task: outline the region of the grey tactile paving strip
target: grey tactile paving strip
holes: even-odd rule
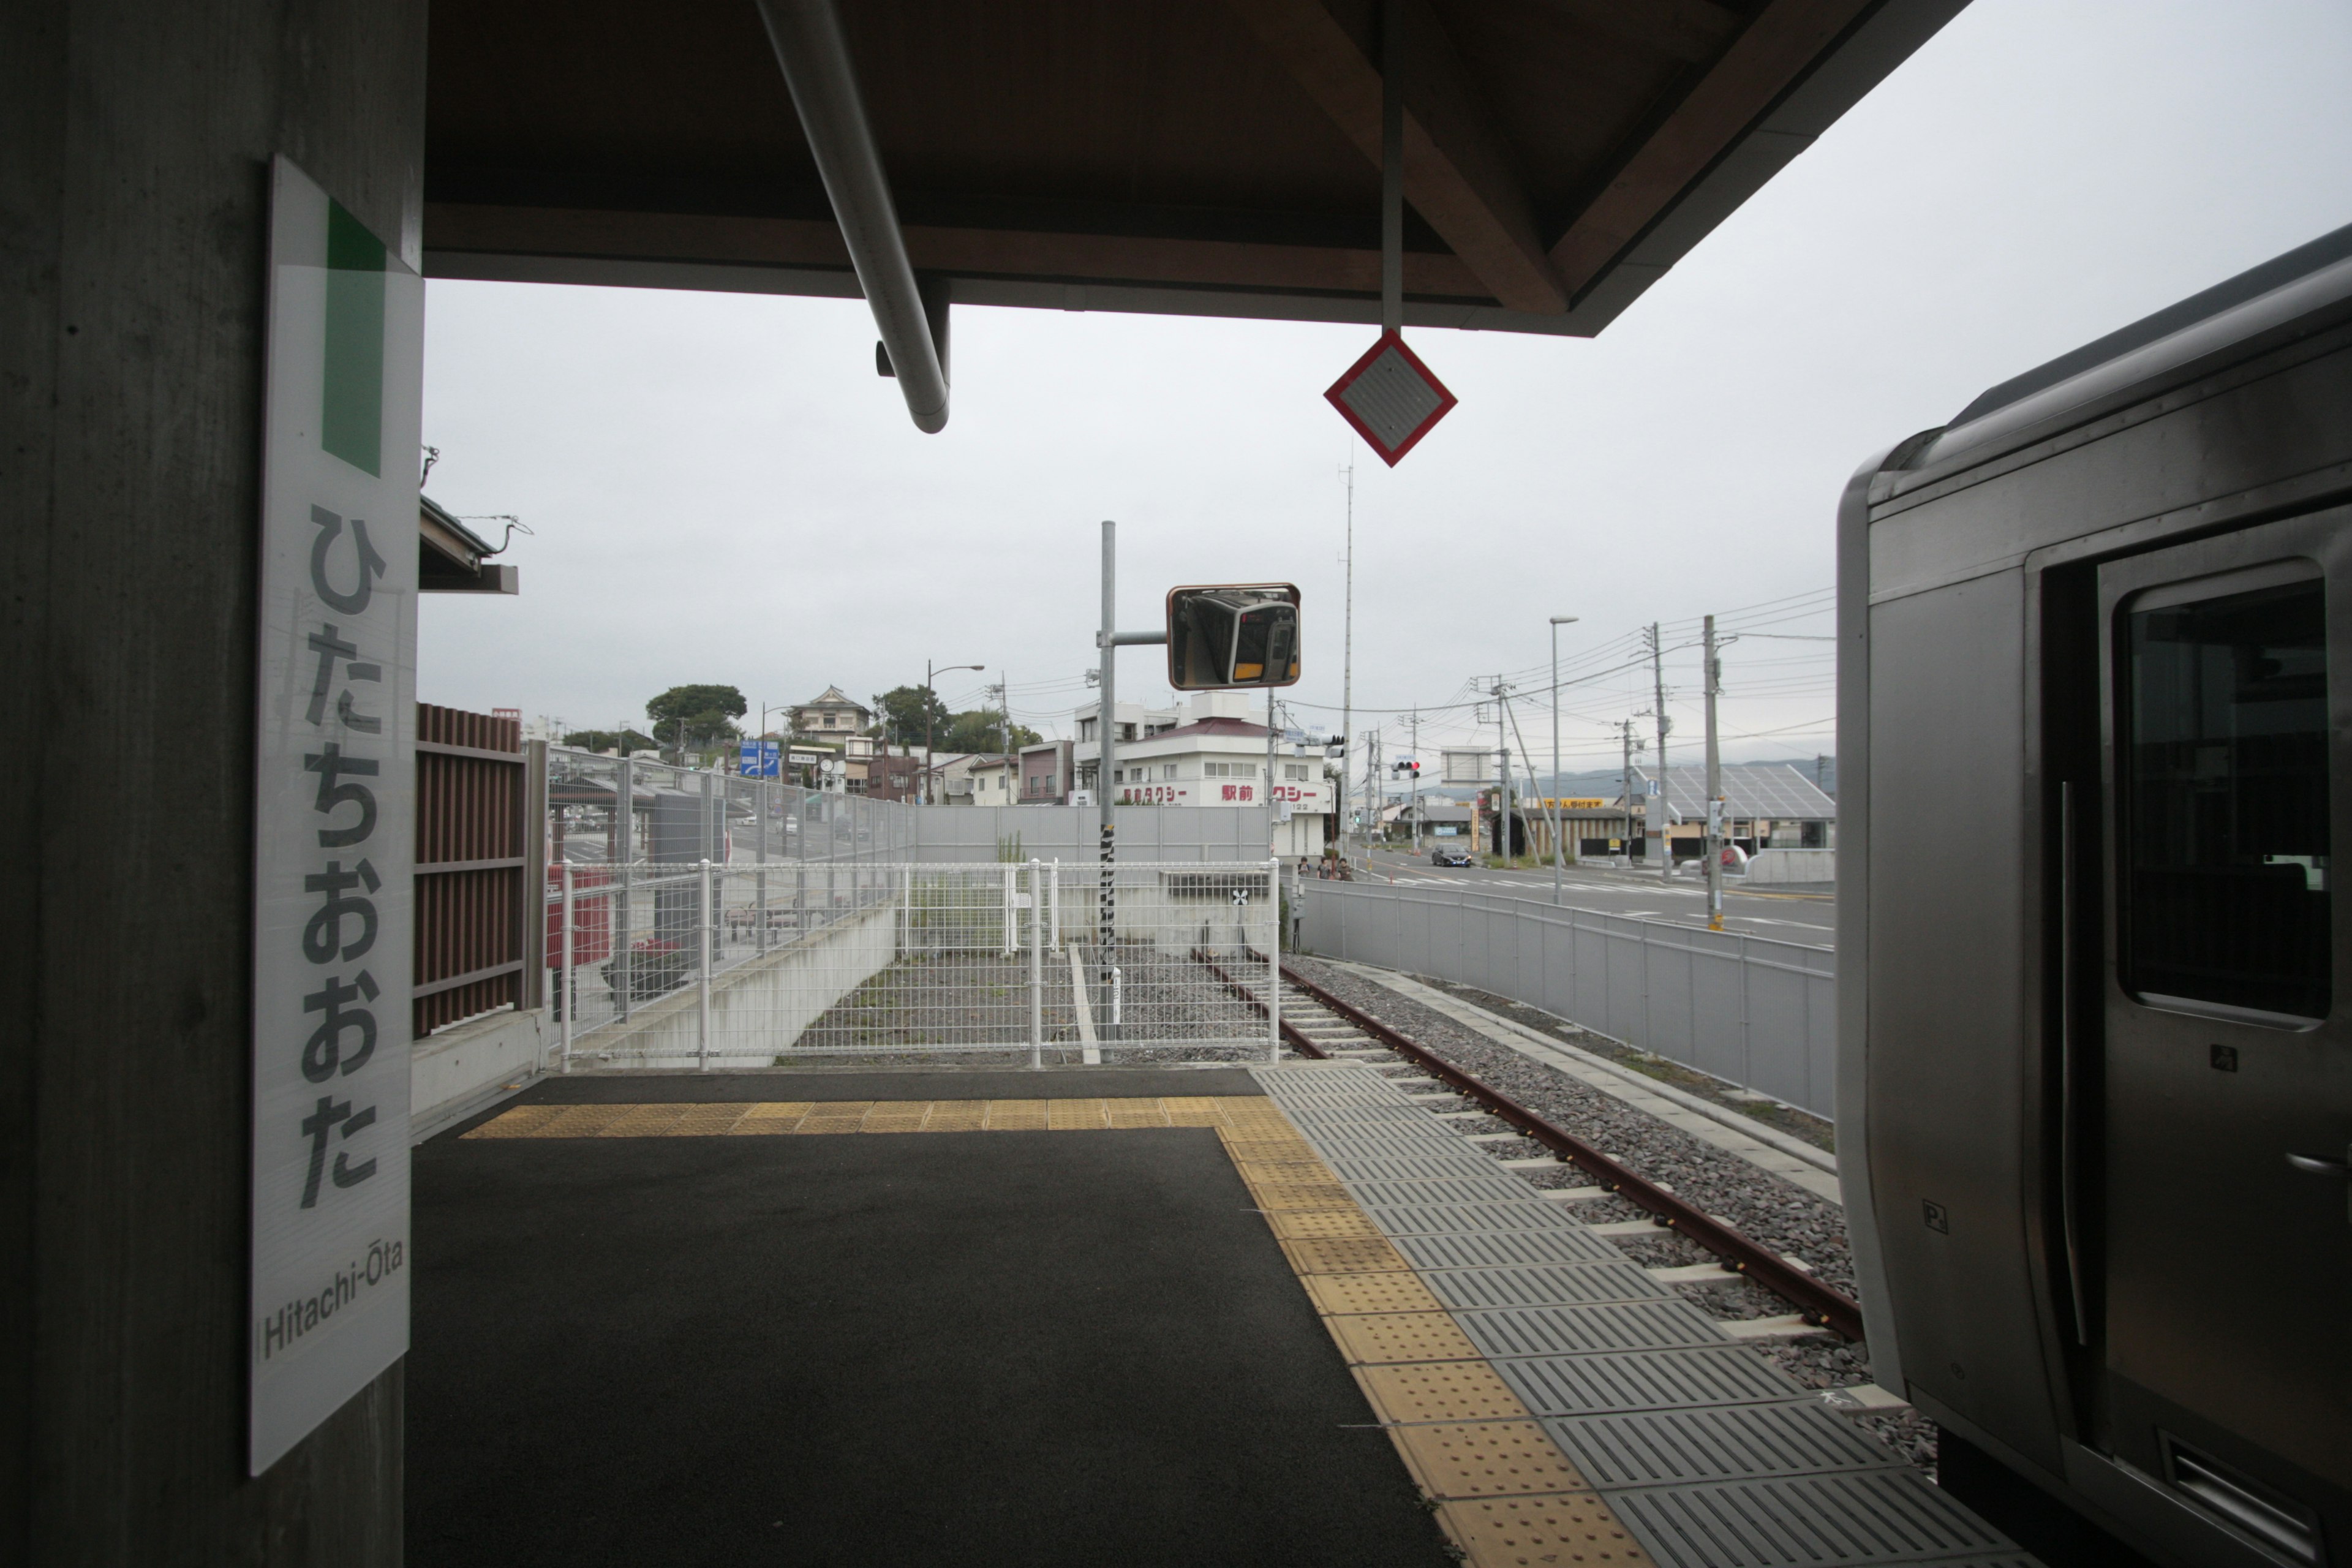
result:
[[[1546,1428],[1579,1469],[1599,1488],[1645,1487],[1704,1480],[1724,1480],[1894,1467],[1903,1462],[1893,1453],[1815,1402],[1589,1416],[1545,1421]]]
[[[1876,1564],[1934,1563],[1938,1568],[2036,1568],[2040,1565],[1864,1434],[1812,1399],[1753,1347],[1730,1342],[1692,1302],[1633,1264],[1616,1247],[1461,1142],[1459,1134],[1365,1065],[1336,1062],[1253,1068],[1262,1084],[1570,1459],[1663,1568],[1866,1568]]]
[[[1433,1181],[1423,1180],[1402,1181],[1363,1180],[1346,1183],[1358,1204],[1369,1209],[1449,1203],[1485,1203],[1529,1201],[1530,1189],[1505,1175],[1485,1180]],[[1307,1132],[1310,1142],[1321,1152],[1321,1143],[1314,1132]]]
[[[1362,1156],[1336,1158],[1327,1155],[1324,1160],[1343,1181],[1456,1181],[1486,1182],[1494,1179],[1494,1164],[1478,1155],[1448,1153],[1403,1157]]]
[[[1475,1232],[1583,1229],[1564,1208],[1550,1203],[1501,1202],[1376,1206],[1366,1209],[1387,1234],[1393,1237],[1412,1236],[1458,1236]]]
[[[1964,1556],[1986,1558],[2015,1552],[2007,1541],[1919,1474],[1906,1467],[1794,1478],[1691,1484],[1610,1492],[1609,1503],[1639,1535],[1663,1568],[1831,1568],[1841,1565],[1921,1563]]]
[[[1494,1268],[1421,1270],[1423,1280],[1448,1309],[1462,1310],[1674,1300],[1677,1293],[1633,1263],[1615,1261]]]
[[[1723,1346],[1725,1336],[1706,1315],[1685,1299],[1649,1301],[1456,1312],[1453,1315],[1475,1347],[1489,1359]]]
[[[1793,1384],[1751,1348],[1726,1342],[1719,1346],[1494,1361],[1492,1365],[1538,1417],[1790,1401],[1801,1395]]]
[[[1394,1237],[1393,1243],[1418,1269],[1509,1267],[1569,1262],[1624,1262],[1623,1254],[1606,1240],[1580,1227],[1550,1226],[1547,1228]]]

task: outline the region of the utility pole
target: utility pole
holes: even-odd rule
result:
[[[1115,818],[1111,784],[1116,750],[1115,689],[1116,651],[1115,559],[1116,522],[1106,519],[1101,525],[1101,626],[1098,644],[1099,687],[1097,794],[1099,805],[1098,975],[1099,994],[1108,996],[1116,958]],[[1107,1037],[1118,1035],[1114,1026],[1103,1031]]]
[[[1511,810],[1510,753],[1507,714],[1504,703],[1507,685],[1499,672],[1493,690],[1496,697],[1499,747],[1497,850],[1507,868],[1515,847]]]
[[[1631,827],[1633,798],[1631,791],[1632,756],[1633,748],[1633,720],[1618,721],[1615,727],[1620,728],[1622,754],[1622,799],[1624,812],[1623,840],[1629,865],[1632,837]]]
[[[1352,453],[1343,472],[1346,483],[1345,566],[1345,589],[1343,604],[1343,716],[1341,732],[1344,741],[1352,744],[1352,507],[1354,458]],[[1343,764],[1341,780],[1347,781]]]
[[[1365,821],[1368,863],[1370,845],[1379,836],[1379,816],[1384,802],[1384,793],[1380,782],[1380,773],[1381,751],[1380,731],[1374,730],[1367,732],[1366,764],[1367,816]]]
[[[1654,712],[1659,753],[1657,771],[1659,809],[1656,827],[1662,850],[1662,879],[1670,882],[1673,873],[1671,831],[1673,814],[1671,804],[1667,741],[1672,723],[1666,708],[1663,680],[1662,641],[1659,624],[1654,622],[1645,633],[1654,665]]]
[[[1275,853],[1271,847],[1275,824],[1276,800],[1276,735],[1278,716],[1276,700],[1273,690],[1269,689],[1267,694],[1265,779],[1262,796],[1267,811],[1270,855]]]
[[[1419,754],[1417,707],[1409,717],[1409,741],[1413,769],[1411,776],[1409,816],[1412,848],[1417,858],[1422,848],[1421,827],[1418,802],[1418,774]]]
[[[1557,907],[1562,902],[1562,864],[1565,853],[1563,815],[1559,802],[1560,784],[1559,719],[1559,687],[1558,659],[1558,637],[1559,626],[1577,622],[1577,616],[1551,616],[1549,620],[1551,634],[1551,717],[1553,762],[1554,765],[1551,785],[1554,875],[1554,902]]]
[[[1704,619],[1705,700],[1705,751],[1707,800],[1705,842],[1706,857],[1709,930],[1723,930],[1723,891],[1721,853],[1724,805],[1721,787],[1717,715],[1720,674],[1713,615]]]

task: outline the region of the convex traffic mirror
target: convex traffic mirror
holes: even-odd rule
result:
[[[1179,690],[1290,686],[1299,680],[1299,589],[1286,584],[1178,586],[1167,598],[1167,639],[1170,685]]]

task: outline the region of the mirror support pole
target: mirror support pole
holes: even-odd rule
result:
[[[1098,952],[1105,995],[1109,994],[1109,972],[1116,961],[1115,809],[1112,787],[1117,752],[1116,677],[1115,521],[1104,520],[1101,525],[1101,619],[1098,638],[1099,690],[1097,764],[1096,781],[1099,812],[1100,883],[1098,900]],[[1118,1037],[1118,1026],[1108,1026],[1106,1040]]]

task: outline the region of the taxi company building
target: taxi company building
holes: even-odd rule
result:
[[[1272,852],[1285,858],[1321,855],[1335,799],[1319,748],[1300,756],[1291,745],[1277,743],[1269,791],[1265,726],[1246,717],[1250,702],[1244,695],[1207,692],[1186,702],[1181,724],[1119,744],[1111,786],[1119,804],[1255,807],[1272,800],[1276,819],[1272,829]]]

